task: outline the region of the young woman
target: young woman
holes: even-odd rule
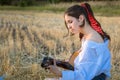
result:
[[[71,6],[71,7],[66,10],[64,17],[66,26],[68,30],[72,35],[79,34],[79,37],[82,43],[80,50],[79,51],[78,49],[79,53],[74,60],[74,70],[68,70],[60,71],[56,65],[51,65],[49,66],[49,70],[54,73],[58,76],[61,77],[61,80],[105,80],[110,78],[111,61],[111,57],[110,52],[108,48],[109,41],[110,39],[109,35],[106,34],[101,27],[100,23],[96,20],[89,4],[87,3],[83,3],[85,4]]]

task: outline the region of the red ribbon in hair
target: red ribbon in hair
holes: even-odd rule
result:
[[[85,4],[81,4],[82,7],[86,9],[90,23],[90,24],[94,30],[103,35],[104,35],[103,31],[101,27],[94,17],[92,15],[88,10]]]

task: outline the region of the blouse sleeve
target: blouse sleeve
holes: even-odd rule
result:
[[[75,70],[74,71],[68,70],[66,70],[62,71],[62,80],[91,80],[97,73],[98,75],[99,69],[100,71],[100,66],[98,66],[102,64],[100,63],[99,65],[99,60],[98,56],[99,56],[96,51],[96,49],[89,46],[84,46],[84,47],[80,53],[77,57],[77,58],[74,63],[77,64],[73,67],[75,67]]]

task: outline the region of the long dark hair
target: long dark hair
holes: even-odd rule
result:
[[[68,14],[66,15],[74,17],[78,19],[80,18],[78,17],[82,14],[85,16],[86,20],[88,23],[89,24],[90,24],[90,20],[89,19],[88,14],[85,8],[79,5],[74,5],[70,7],[66,10],[64,15]],[[106,32],[105,33],[101,27],[100,23],[95,19],[93,12],[89,4],[88,3],[84,3],[85,6],[89,12],[90,14],[91,12],[91,14],[95,20],[102,30],[103,34],[103,35],[100,33],[99,33],[103,39],[104,41],[104,38],[108,38],[110,41],[110,37]],[[79,36],[80,40],[83,38],[84,34],[80,33],[79,32]],[[66,27],[68,31],[68,35],[70,33],[68,28],[66,22],[65,23]],[[71,35],[73,35],[72,33]]]

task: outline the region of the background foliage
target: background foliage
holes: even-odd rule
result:
[[[82,2],[82,1],[99,1],[99,0],[0,0],[0,5],[4,6],[3,5],[13,5],[13,6],[21,6],[24,7],[24,6],[32,6],[32,5],[35,5],[39,3],[42,4],[44,2],[44,3],[51,3],[54,4],[54,3],[60,3],[60,2]],[[103,1],[119,1],[119,0],[103,0]],[[102,0],[101,0],[102,1]]]

